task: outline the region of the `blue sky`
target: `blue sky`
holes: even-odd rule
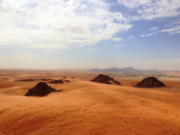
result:
[[[180,0],[160,0],[156,1],[152,0],[17,0],[0,0],[0,50],[0,68],[39,68],[45,69],[74,68],[97,68],[120,67],[126,67],[131,66],[142,69],[180,70]]]

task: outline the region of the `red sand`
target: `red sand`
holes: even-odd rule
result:
[[[130,86],[124,86],[124,84],[129,85],[134,84],[140,80],[120,80],[123,86],[110,85],[106,84],[101,84],[88,81],[84,81],[80,79],[72,79],[70,83],[51,85],[56,89],[63,89],[63,92],[56,93],[52,93],[45,97],[29,97],[21,96],[26,93],[28,89],[38,82],[16,82],[16,87],[8,85],[12,87],[0,87],[0,135],[180,135],[180,82],[170,81],[164,82],[169,86],[166,88],[155,88],[151,89],[145,88],[137,88]]]

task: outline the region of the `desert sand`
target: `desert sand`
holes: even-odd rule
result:
[[[89,81],[95,75],[87,74],[59,74],[59,76],[55,74],[51,75],[50,73],[42,74],[37,73],[35,74],[14,73],[14,74],[7,73],[0,76],[0,135],[180,135],[180,79],[172,80],[174,79],[160,79],[168,86],[163,88],[137,88],[133,86],[142,79],[138,78],[132,79],[126,78],[115,78],[123,85],[114,85],[102,84]],[[71,81],[70,83],[56,84],[48,84],[52,87],[58,90],[62,88],[63,92],[52,93],[44,97],[29,97],[23,96],[27,91],[39,82],[38,80],[34,81],[24,82],[15,80],[26,78],[33,78],[31,77],[50,78],[56,79],[63,77]]]

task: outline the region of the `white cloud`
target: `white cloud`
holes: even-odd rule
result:
[[[168,17],[172,17],[180,15],[180,0],[117,0],[117,2],[121,5],[123,5],[134,10],[137,16],[136,16],[133,18],[134,20],[143,19],[149,20],[157,18]]]
[[[141,38],[148,37],[152,36],[157,35],[157,32],[153,32],[151,33],[145,34],[141,34],[140,36]]]
[[[110,6],[107,2],[98,0],[17,0],[1,0],[0,3],[0,38],[0,45],[20,45],[28,47],[39,48],[66,48],[74,46],[80,46],[97,44],[99,41],[106,40],[112,40],[114,35],[119,32],[125,31],[131,28],[131,26],[128,22],[126,18],[119,12],[110,12]]]
[[[123,5],[129,8],[136,8],[140,6],[146,5],[150,3],[150,0],[117,0],[118,3]]]
[[[122,40],[122,38],[116,37],[112,37],[111,40],[117,42]]]
[[[154,26],[156,27],[152,27],[148,30],[153,31],[154,31],[158,29],[158,27]]]
[[[167,33],[172,35],[175,34],[180,34],[180,26],[176,26],[174,27],[169,28],[165,29],[162,29],[161,32],[167,32]]]

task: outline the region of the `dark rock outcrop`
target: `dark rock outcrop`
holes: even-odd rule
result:
[[[136,83],[136,87],[148,88],[159,87],[165,87],[166,85],[162,82],[157,79],[158,78],[152,77],[148,77],[142,80],[142,81],[137,84]]]
[[[66,80],[64,80],[64,82],[68,82],[68,83],[72,81]]]
[[[45,83],[43,82],[39,82],[39,83],[29,90],[25,95],[26,96],[45,96],[52,92],[55,92],[56,90],[52,88]]]
[[[91,81],[99,83],[110,84],[121,85],[120,82],[119,82],[108,76],[106,75],[100,74],[93,79]]]
[[[51,81],[53,79],[49,79],[48,79],[43,78],[38,80],[42,81]]]
[[[64,81],[60,79],[61,80],[53,80],[48,83],[56,84],[60,84],[64,83]]]
[[[48,83],[55,84],[62,84],[66,82],[70,83],[69,82],[71,81],[67,80],[63,79],[65,80],[61,79],[58,79],[60,80],[52,80]]]

